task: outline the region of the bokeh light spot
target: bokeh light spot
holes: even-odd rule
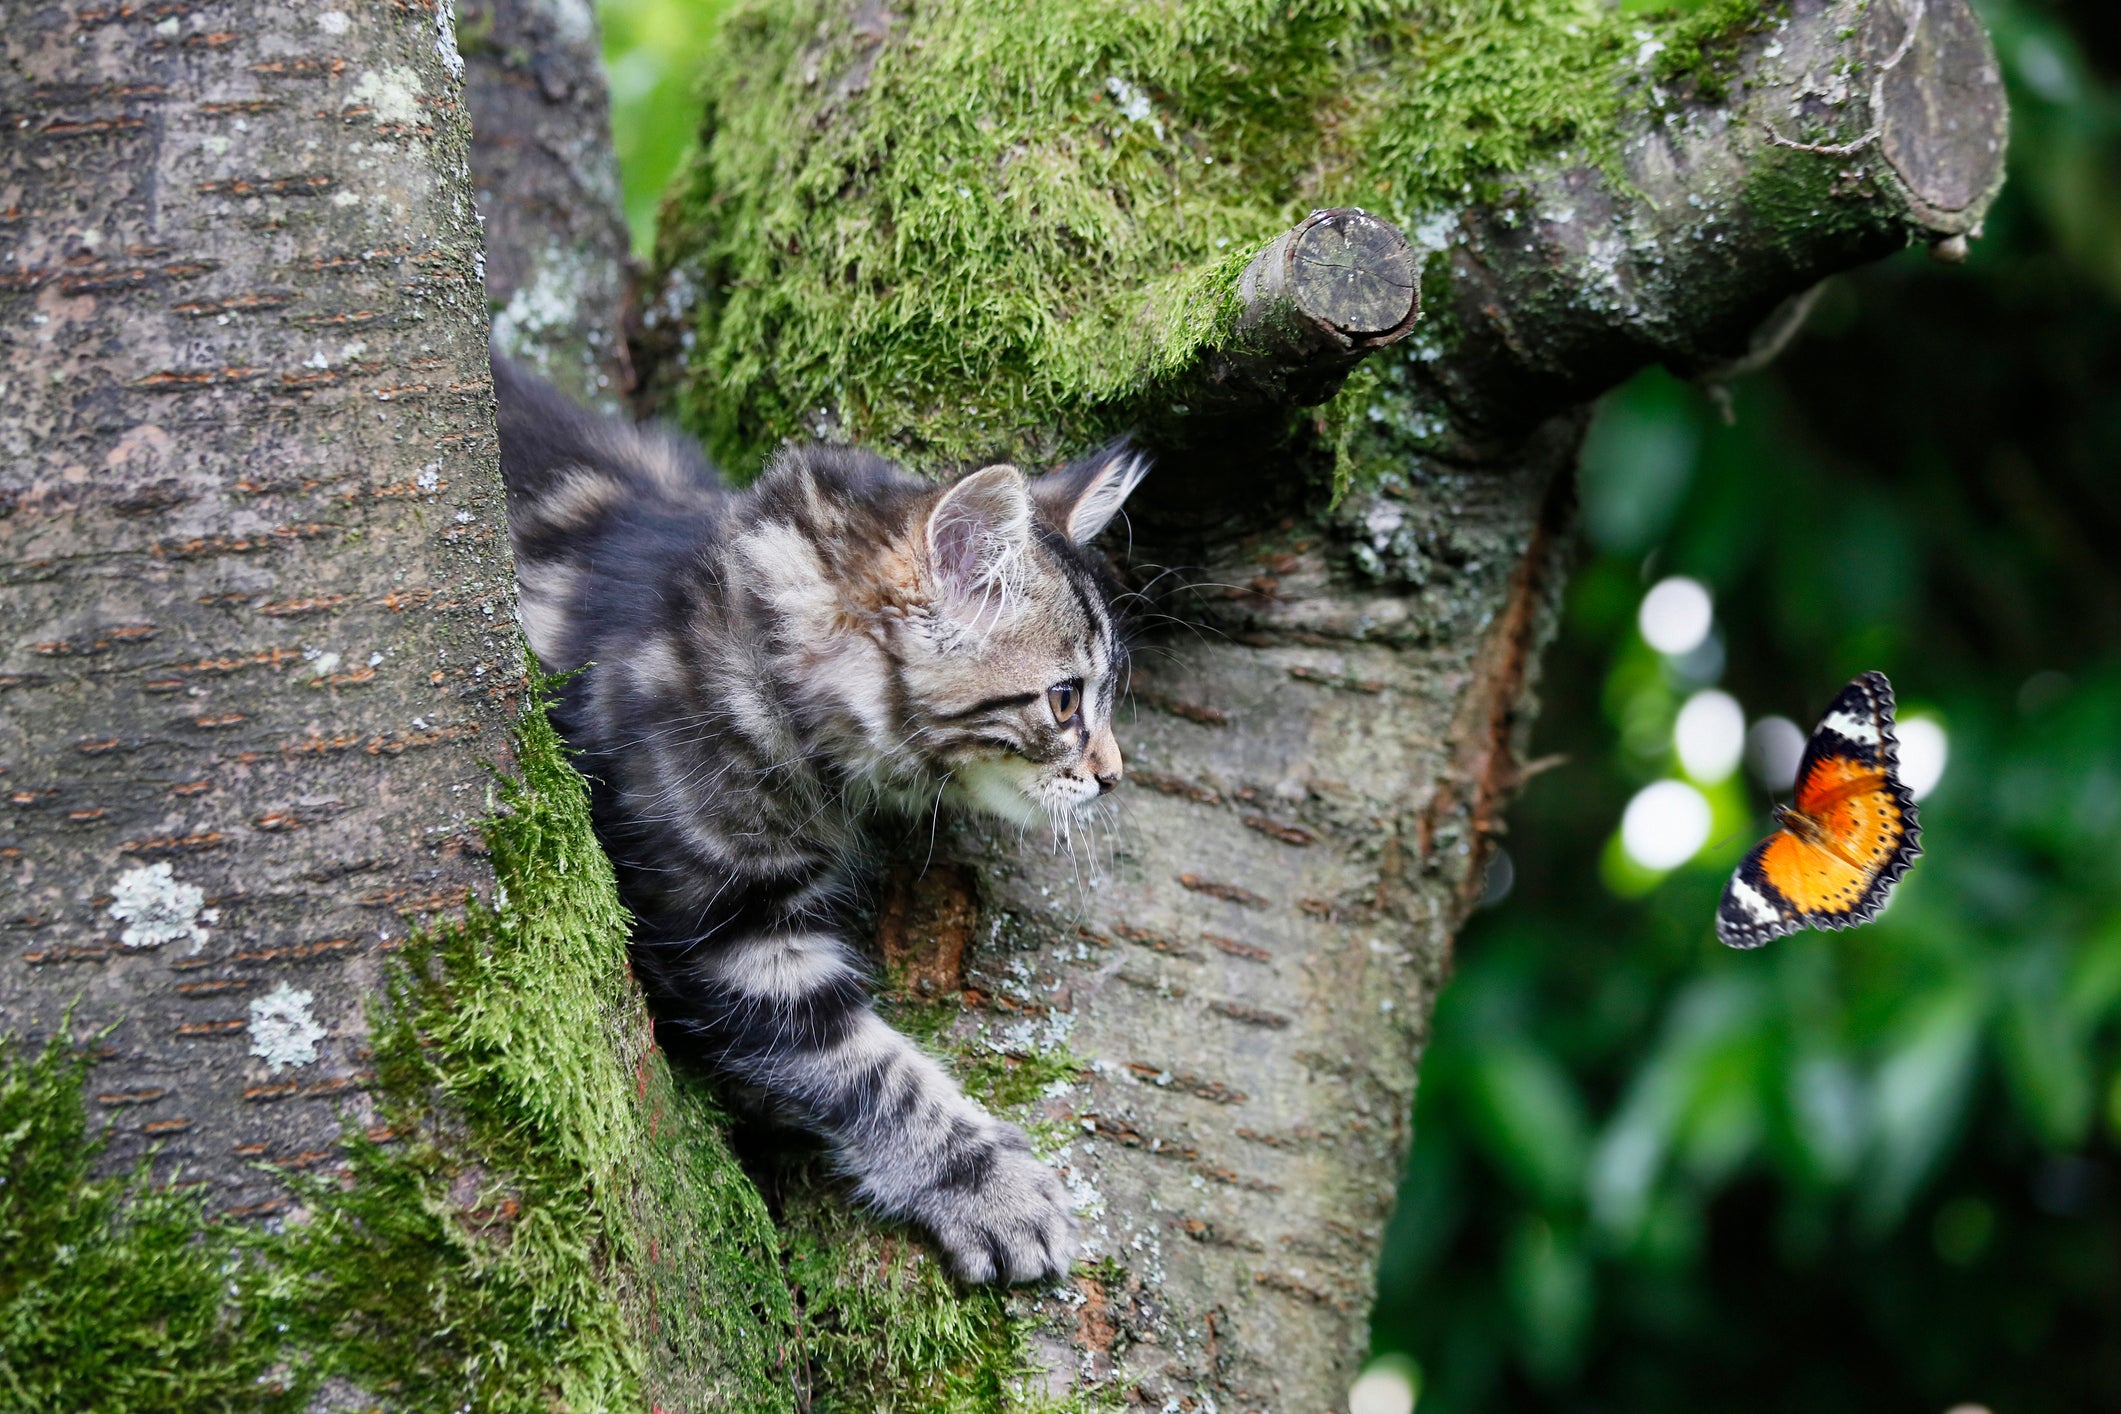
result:
[[[1919,801],[1934,788],[1943,774],[1948,758],[1948,737],[1942,726],[1933,719],[1919,717],[1897,723],[1901,780],[1912,796]]]
[[[1701,791],[1683,781],[1666,779],[1642,788],[1630,801],[1624,813],[1621,828],[1622,847],[1635,863],[1652,870],[1671,870],[1691,859],[1707,842],[1712,824],[1712,811]]]
[[[1806,735],[1796,723],[1785,717],[1771,716],[1757,720],[1747,732],[1746,753],[1748,765],[1759,784],[1772,793],[1785,793],[1793,786],[1807,741]]]
[[[1714,784],[1728,778],[1741,761],[1746,745],[1746,726],[1743,710],[1732,696],[1719,690],[1706,689],[1693,694],[1680,709],[1674,725],[1674,747],[1682,767],[1690,777],[1705,784]]]
[[[1349,1414],[1412,1414],[1418,1396],[1419,1372],[1413,1361],[1402,1355],[1388,1355],[1372,1363],[1351,1386],[1348,1398]]]
[[[1638,625],[1644,640],[1658,652],[1671,656],[1685,655],[1707,638],[1713,619],[1713,605],[1708,591],[1699,581],[1683,576],[1673,576],[1660,581],[1646,594],[1639,608]]]

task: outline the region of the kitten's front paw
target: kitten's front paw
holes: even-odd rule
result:
[[[1072,1199],[1058,1174],[1031,1153],[1027,1139],[1016,1126],[998,1122],[985,1143],[954,1155],[948,1172],[922,1195],[917,1216],[933,1235],[953,1273],[968,1283],[1020,1283],[1065,1277],[1079,1243]]]

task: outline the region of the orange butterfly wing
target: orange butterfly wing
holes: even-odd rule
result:
[[[1869,921],[1883,906],[1896,882],[1920,851],[1915,805],[1899,780],[1891,688],[1881,673],[1867,673],[1849,684],[1830,707],[1809,742],[1796,784],[1794,809],[1812,823],[1803,833],[1787,824],[1751,850],[1734,873],[1717,911],[1717,933],[1728,945],[1751,948],[1801,928],[1842,928]]]

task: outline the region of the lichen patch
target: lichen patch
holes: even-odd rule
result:
[[[204,909],[203,889],[175,879],[172,865],[165,862],[127,870],[116,883],[108,913],[113,918],[127,924],[120,936],[124,946],[133,949],[153,949],[184,938],[191,942],[186,954],[199,952],[210,936],[205,924],[214,921],[215,911]]]
[[[250,1054],[265,1060],[275,1075],[285,1067],[310,1064],[318,1058],[316,1043],[328,1033],[311,1012],[316,997],[310,991],[296,989],[283,982],[266,996],[252,1000],[249,1009]]]
[[[355,82],[347,101],[348,106],[365,103],[373,120],[378,126],[412,124],[420,119],[420,101],[423,85],[417,72],[405,66],[393,66],[383,71],[365,70]]]
[[[447,71],[453,78],[462,79],[466,63],[460,53],[454,17],[454,6],[449,4],[436,5],[437,36],[435,46],[439,58]]]

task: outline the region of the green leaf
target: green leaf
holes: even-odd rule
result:
[[[1900,1029],[1900,1037],[1874,1075],[1872,1086],[1875,1146],[1859,1208],[1860,1217],[1874,1233],[1896,1225],[1966,1119],[1985,1010],[1979,994],[1970,986],[1927,995]]]
[[[1475,1132],[1490,1158],[1516,1181],[1525,1192],[1550,1211],[1562,1209],[1577,1198],[1589,1148],[1589,1127],[1582,1101],[1566,1075],[1550,1056],[1523,1041],[1511,1038],[1486,1046],[1465,1061],[1461,1097]]]

